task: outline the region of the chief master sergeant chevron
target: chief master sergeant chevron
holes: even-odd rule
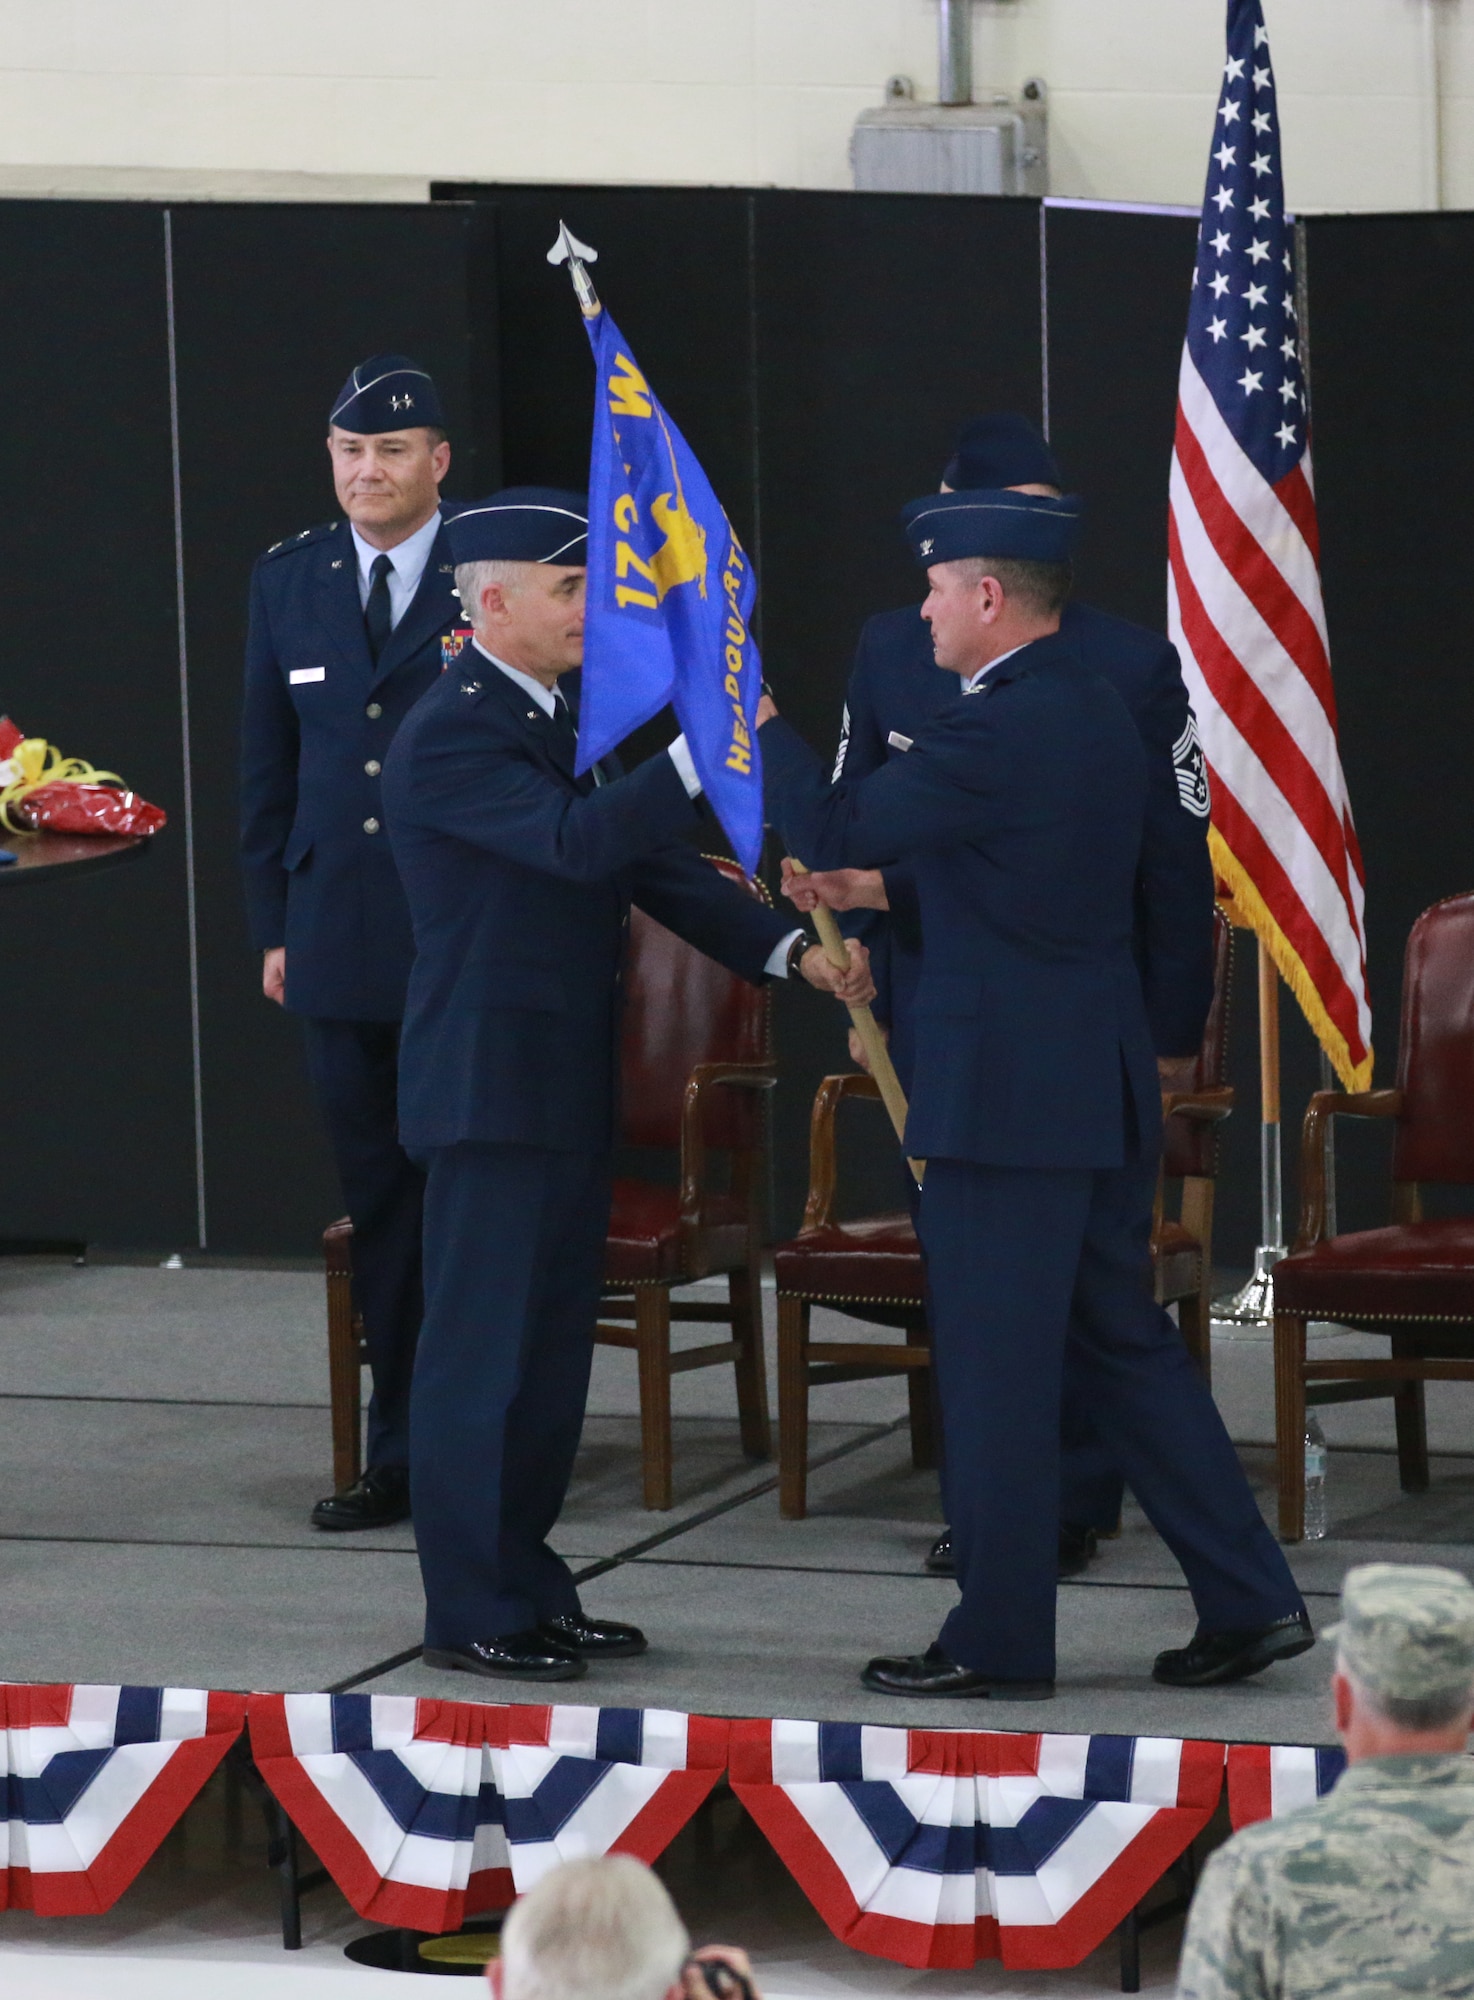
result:
[[[413,1382],[410,1479],[426,1603],[425,1662],[484,1675],[557,1681],[581,1676],[588,1660],[645,1651],[637,1629],[585,1617],[568,1567],[546,1542],[563,1504],[582,1425],[608,1224],[617,1078],[618,978],[631,902],[749,981],[800,971],[810,984],[856,1002],[873,992],[861,947],[841,973],[787,921],[723,878],[677,836],[698,822],[698,781],[683,738],[624,777],[608,764],[576,779],[576,724],[557,682],[582,662],[588,519],[583,495],[521,487],[463,510],[447,525],[459,589],[475,629],[474,643],[405,721],[385,767],[385,805],[417,942],[401,1048],[400,1109],[403,1144],[428,1164],[425,1218],[426,1310]]]
[[[921,730],[909,752],[860,780],[837,782],[767,701],[758,711],[768,807],[790,847],[818,870],[911,862],[921,911],[922,960],[906,1153],[928,1161],[918,1223],[927,1261],[960,1600],[927,1652],[872,1660],[865,1685],[890,1694],[1047,1698],[1054,1690],[1061,1380],[1066,1356],[1135,1495],[1185,1571],[1200,1621],[1189,1644],[1157,1655],[1154,1678],[1181,1687],[1242,1678],[1314,1643],[1299,1591],[1254,1499],[1208,1390],[1170,1319],[1153,1303],[1148,1252],[1161,1112],[1156,1059],[1132,943],[1135,884],[1149,780],[1142,738],[1115,687],[1083,666],[1059,629],[1079,504],[1015,491],[978,490],[927,496],[905,509],[908,540],[931,585],[924,609],[939,665],[961,676],[965,696]]]
[[[351,1488],[318,1502],[311,1519],[322,1529],[364,1529],[399,1520],[408,1512],[408,1409],[410,1377],[421,1308],[420,1242],[423,1176],[398,1145],[396,1102],[397,1047],[412,950],[410,921],[383,825],[379,772],[397,727],[463,640],[439,493],[450,457],[436,385],[413,360],[380,354],[354,368],[330,410],[328,444],[342,519],[280,542],[258,561],[252,580],[242,730],[241,858],[252,938],[263,957],[263,992],[303,1018],[309,1066],[353,1223],[353,1276],[372,1372],[365,1473]]]

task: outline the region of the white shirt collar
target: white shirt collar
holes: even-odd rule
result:
[[[478,639],[473,637],[472,644],[476,651],[511,679],[521,692],[525,693],[535,700],[540,708],[550,717],[555,716],[557,704],[554,692],[526,673],[507,664],[484,648]]]
[[[1007,659],[1025,649],[1020,645],[994,659],[963,684],[962,693],[969,694],[978,690],[992,673]]]
[[[365,590],[370,586],[373,561],[381,554],[387,554],[394,572],[403,587],[406,599],[412,598],[419,584],[441,525],[441,516],[438,508],[428,521],[403,541],[388,551],[377,550],[361,537],[355,525],[350,524],[361,579]]]

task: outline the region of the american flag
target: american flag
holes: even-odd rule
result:
[[[1366,1088],[1373,1066],[1364,923],[1364,874],[1341,764],[1319,569],[1319,545],[1292,235],[1285,213],[1276,94],[1261,0],[1228,0],[1228,60],[1218,107],[1181,375],[1170,503],[1169,622],[1182,659],[1211,779],[1213,861],[1240,921],[1257,931],[1347,1088]]]

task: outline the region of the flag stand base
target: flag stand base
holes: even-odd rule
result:
[[[1212,1321],[1236,1325],[1249,1325],[1267,1328],[1272,1326],[1274,1317],[1272,1272],[1274,1267],[1286,1254],[1286,1247],[1281,1244],[1258,1246],[1252,1274],[1239,1291],[1214,1301],[1211,1306]]]

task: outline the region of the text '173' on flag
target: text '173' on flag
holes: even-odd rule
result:
[[[761,664],[748,622],[757,591],[751,565],[700,464],[655,395],[606,309],[585,316],[597,377],[589,488],[588,581],[579,734],[579,769],[586,769],[669,702],[673,706],[704,790],[744,870],[757,872],[763,831],[761,762],[753,723],[761,688]]]

